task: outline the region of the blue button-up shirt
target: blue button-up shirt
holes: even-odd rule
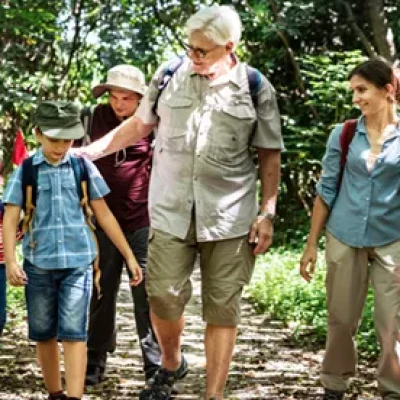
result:
[[[32,234],[35,245],[34,249],[29,246],[30,238],[29,231],[25,236],[23,242],[23,256],[40,269],[59,269],[81,267],[91,265],[96,255],[96,246],[93,235],[85,221],[84,213],[80,205],[80,201],[73,171],[68,153],[57,166],[49,164],[44,157],[40,149],[34,156],[32,165],[38,165],[37,198],[32,224]],[[10,178],[6,187],[3,202],[23,207],[22,174],[22,168],[18,167]],[[85,160],[88,169],[89,177],[88,189],[89,195],[92,200],[101,198],[109,192],[108,187],[95,166],[90,161]]]
[[[339,240],[353,247],[374,247],[384,245],[400,239],[400,127],[394,128],[393,132],[383,144],[381,151],[371,171],[367,170],[367,160],[370,149],[370,145],[366,129],[364,117],[359,117],[356,132],[349,148],[340,191],[338,192],[338,182],[340,170],[341,147],[339,142],[343,124],[338,125],[334,128],[328,141],[326,153],[323,159],[323,169],[321,178],[317,186],[318,193],[331,210],[327,223],[327,230]]]

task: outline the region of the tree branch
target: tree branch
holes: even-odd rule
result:
[[[288,55],[294,71],[296,81],[302,95],[307,99],[309,98],[307,94],[306,90],[301,74],[300,68],[296,59],[295,54],[293,50],[290,45],[289,40],[284,30],[278,28],[277,33],[281,40],[284,45]],[[279,24],[284,25],[284,20],[279,16],[279,11],[274,1],[275,0],[268,0],[275,19]],[[317,118],[319,118],[319,115],[316,109],[310,104],[309,106],[313,114]]]
[[[337,0],[338,4],[343,6],[345,9],[347,15],[347,19],[350,24],[350,25],[360,40],[370,58],[376,55],[376,51],[375,51],[374,47],[357,23],[351,7],[347,1],[343,0]]]

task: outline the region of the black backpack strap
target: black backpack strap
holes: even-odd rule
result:
[[[33,156],[30,156],[23,161],[21,166],[22,170],[22,186],[22,196],[23,200],[22,204],[22,208],[24,212],[24,216],[22,221],[19,225],[23,235],[28,232],[30,233],[29,247],[34,248],[36,243],[33,237],[32,223],[33,219],[34,212],[36,207],[37,193],[38,170],[38,166],[33,165]]]
[[[71,156],[71,165],[73,170],[74,176],[75,181],[80,201],[81,201],[84,196],[84,194],[82,190],[82,182],[86,182],[86,186],[88,186],[89,182],[89,177],[88,170],[83,158],[81,157]]]
[[[83,138],[81,140],[83,145],[88,145],[91,141],[91,137],[93,121],[93,118],[96,106],[87,106],[82,109],[81,114],[81,119],[84,129],[85,134]]]
[[[261,74],[259,70],[250,66],[246,64],[246,67],[248,82],[250,93],[254,108],[257,109],[258,105],[258,93],[260,89],[262,80],[262,78]]]
[[[23,203],[22,208],[24,212],[26,212],[27,192],[27,187],[30,186],[32,187],[32,195],[31,202],[33,206],[36,206],[37,190],[38,171],[38,167],[33,164],[33,156],[27,157],[29,158],[24,159],[21,166],[22,170],[22,187]]]
[[[161,73],[159,77],[158,90],[158,92],[154,104],[153,108],[153,112],[156,113],[159,99],[163,91],[175,73],[180,67],[183,63],[185,57],[183,56],[178,56],[169,63]]]

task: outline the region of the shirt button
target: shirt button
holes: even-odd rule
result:
[[[58,243],[62,243],[62,240],[58,240]]]
[[[59,217],[57,217],[57,221],[60,221],[62,219]]]
[[[364,219],[365,222],[367,219],[367,217],[362,218]]]

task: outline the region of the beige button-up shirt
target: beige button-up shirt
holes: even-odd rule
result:
[[[156,111],[153,110],[158,92],[159,75],[164,68],[160,68],[153,78],[149,88],[135,115],[146,124],[158,123],[149,198],[151,227],[164,231],[182,239],[186,238],[193,212],[195,216],[197,238],[199,242],[228,239],[245,235],[249,232],[250,226],[257,213],[256,184],[257,173],[250,151],[250,146],[272,149],[281,149],[283,145],[280,126],[280,118],[273,87],[263,75],[258,97],[258,106],[256,111],[250,95],[246,65],[239,62],[226,74],[214,80],[196,74],[192,71],[190,60],[186,59],[173,76],[161,94]]]

